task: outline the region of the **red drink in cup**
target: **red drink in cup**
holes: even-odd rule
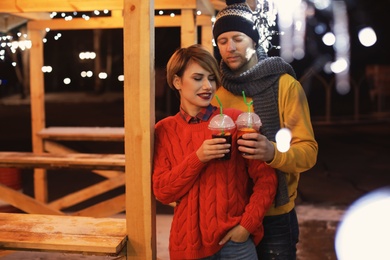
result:
[[[244,112],[239,115],[239,116],[236,121],[237,131],[237,137],[238,139],[242,139],[244,134],[249,133],[258,133],[262,124],[262,123],[258,115],[252,112]]]
[[[226,143],[232,144],[232,132],[236,126],[232,119],[227,115],[223,114],[218,114],[211,119],[208,127],[212,132],[212,138],[224,138],[226,139]],[[220,160],[229,160],[231,156],[231,147],[228,154],[227,152],[222,158],[218,159]]]

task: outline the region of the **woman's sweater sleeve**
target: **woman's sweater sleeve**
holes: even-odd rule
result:
[[[244,227],[251,233],[252,233],[262,225],[262,221],[267,211],[271,206],[274,199],[276,193],[277,183],[277,177],[274,169],[267,165],[263,162],[256,160],[248,160],[249,167],[248,168],[249,174],[253,181],[253,192],[247,205],[240,224]]]
[[[176,154],[184,150],[179,146],[180,144],[178,135],[181,134],[169,128],[160,127],[156,124],[155,135],[155,145],[153,163],[153,175],[152,173],[153,190],[154,194],[158,200],[165,204],[179,201],[190,189],[201,171],[206,165],[200,161],[195,152],[190,153],[180,161],[183,155]]]

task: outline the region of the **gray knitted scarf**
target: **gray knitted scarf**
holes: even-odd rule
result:
[[[275,136],[280,127],[278,104],[278,99],[279,79],[281,75],[287,73],[296,78],[295,72],[291,66],[279,57],[268,57],[263,48],[259,46],[257,50],[258,63],[250,69],[244,72],[239,75],[235,75],[223,61],[221,61],[222,85],[233,94],[241,96],[244,89],[246,97],[252,97],[253,101],[254,112],[259,115],[262,121],[262,125],[261,132],[271,141],[275,141]],[[278,178],[278,187],[275,202],[276,207],[284,205],[289,202],[289,198],[286,181],[285,174],[275,168]]]

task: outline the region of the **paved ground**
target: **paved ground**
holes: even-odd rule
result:
[[[301,229],[300,241],[298,251],[298,260],[310,260],[337,259],[334,248],[334,238],[337,227],[344,212],[354,201],[371,191],[390,184],[390,137],[390,118],[386,117],[381,120],[371,119],[354,123],[342,121],[336,124],[324,124],[320,122],[314,122],[314,128],[319,147],[318,163],[310,170],[301,175],[297,210]],[[120,100],[113,98],[107,98],[103,107],[101,102],[91,102],[87,104],[48,102],[47,107],[47,125],[102,126],[122,126],[123,114],[123,107]],[[30,151],[31,147],[30,134],[30,112],[28,104],[10,105],[0,99],[0,150]],[[170,217],[170,209],[159,205],[157,209],[158,255],[161,259],[167,259],[167,236],[169,229]],[[0,259],[48,259],[109,259],[102,257],[95,257],[41,253],[25,253],[20,252],[4,256]],[[51,185],[49,197],[53,199],[68,191],[62,185],[67,179],[69,175],[57,174],[50,181]],[[113,151],[121,152],[124,148],[119,144],[102,145],[96,144],[92,147],[84,144],[70,144],[76,149]],[[25,193],[31,193],[31,176],[24,176],[23,182]],[[79,179],[79,185],[92,180],[87,177]]]

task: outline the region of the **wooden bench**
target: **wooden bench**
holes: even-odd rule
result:
[[[0,167],[29,168],[42,168],[46,169],[65,168],[78,168],[102,170],[115,170],[124,171],[125,165],[125,154],[95,154],[83,153],[61,154],[43,153],[39,154],[30,152],[0,152]]]
[[[85,141],[124,141],[124,127],[47,127],[38,132],[37,135],[43,139],[58,140]]]
[[[101,218],[70,216],[62,216],[31,214],[10,213],[0,213],[0,250],[14,250],[45,251],[88,254],[93,255],[124,256],[125,247],[127,240],[126,223],[126,219],[118,218]]]

